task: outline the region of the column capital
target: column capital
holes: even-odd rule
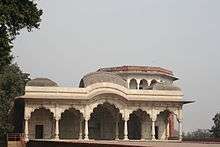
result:
[[[57,121],[59,121],[61,118],[61,116],[55,116],[54,120],[55,119]]]
[[[124,118],[123,116],[124,121],[128,121],[129,119],[130,113],[126,108],[124,111]]]
[[[124,120],[124,121],[128,122],[126,121],[129,121],[129,117],[125,117]]]
[[[151,113],[150,112],[150,116],[151,120],[155,122],[157,118],[157,112],[153,109]]]
[[[26,121],[28,121],[30,118],[30,116],[25,116],[24,119]]]
[[[86,116],[84,117],[85,121],[89,121],[90,117],[91,116]]]

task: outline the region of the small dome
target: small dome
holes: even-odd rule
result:
[[[178,87],[177,86],[165,83],[157,83],[155,84],[154,84],[152,89],[155,90],[171,90],[176,91],[180,91],[182,90]]]
[[[27,86],[31,86],[46,87],[58,87],[58,84],[51,80],[47,78],[36,78],[34,79],[30,80],[32,81],[27,82],[26,86],[27,84]]]
[[[107,72],[103,72],[99,71],[100,72],[96,72],[88,74],[82,78],[80,82],[79,87],[84,88],[82,87],[86,87],[93,84],[98,83],[107,82],[116,84],[120,85],[124,87],[127,87],[127,82],[121,77],[116,74]]]

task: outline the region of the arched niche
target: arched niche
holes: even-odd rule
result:
[[[142,90],[147,90],[148,88],[148,84],[147,80],[143,79],[142,79],[139,84],[139,89]]]
[[[55,122],[53,113],[50,110],[43,107],[38,107],[40,108],[34,109],[31,113],[29,123],[29,138],[32,139],[49,139],[54,138],[55,130]]]
[[[137,79],[131,79],[129,83],[129,88],[132,89],[137,89],[137,84],[138,84],[136,80]]]
[[[156,81],[158,80],[155,79],[151,80],[150,86],[152,86],[156,84],[158,82]]]

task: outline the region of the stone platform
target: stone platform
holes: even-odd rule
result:
[[[27,143],[27,147],[144,147],[142,146],[147,147],[220,147],[220,143],[204,142],[185,142],[169,141],[163,142],[157,141],[151,142],[153,141],[108,141],[104,140],[100,141],[88,141],[70,140],[65,140],[53,141],[49,140],[45,141],[39,140],[32,140]]]

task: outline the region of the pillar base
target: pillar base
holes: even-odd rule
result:
[[[156,139],[154,138],[150,139],[153,141],[156,141]]]
[[[30,139],[25,137],[24,140],[26,142],[30,141],[28,140]]]
[[[127,140],[125,141],[129,140],[128,137],[126,137],[122,140]]]
[[[89,139],[90,138],[86,137],[82,140],[88,141]]]

